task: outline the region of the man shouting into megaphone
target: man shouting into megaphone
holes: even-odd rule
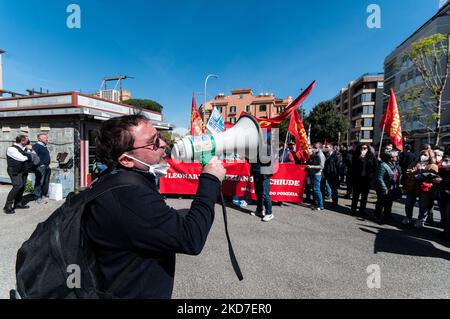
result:
[[[215,157],[203,168],[196,196],[187,215],[183,216],[179,215],[176,210],[168,206],[156,188],[155,177],[165,175],[169,166],[164,159],[168,147],[144,115],[131,115],[111,119],[103,123],[96,136],[96,152],[98,160],[109,167],[96,183],[100,184],[105,180],[115,180],[117,184],[129,181],[129,186],[107,191],[93,201],[87,214],[85,226],[88,241],[95,253],[99,275],[100,288],[116,298],[170,298],[173,290],[176,253],[197,255],[202,251],[214,219],[214,205],[226,172],[221,162]]]

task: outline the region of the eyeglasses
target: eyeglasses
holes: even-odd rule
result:
[[[365,147],[360,148],[363,150],[367,150],[369,148]]]
[[[159,149],[161,146],[161,138],[162,140],[160,133],[158,132],[155,136],[155,138],[153,142],[149,144],[144,145],[139,147],[135,147],[128,150],[129,151],[140,149],[144,148],[149,149],[154,151]]]

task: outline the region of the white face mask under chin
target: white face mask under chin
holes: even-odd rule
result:
[[[148,172],[156,177],[163,177],[167,176],[168,168],[169,170],[170,166],[168,163],[160,164],[150,165],[144,162],[126,154],[125,155],[125,156],[142,164],[149,168],[148,171]]]

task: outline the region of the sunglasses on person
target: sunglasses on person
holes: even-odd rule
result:
[[[141,146],[132,148],[127,151],[131,151],[144,148],[155,151],[161,148],[161,142],[162,138],[159,132],[158,132],[153,140],[153,141],[148,144]]]
[[[363,147],[360,149],[364,150],[368,150],[368,148],[367,147]]]

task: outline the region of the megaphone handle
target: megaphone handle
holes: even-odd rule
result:
[[[224,220],[225,229],[228,245],[230,258],[231,260],[232,266],[239,280],[241,281],[244,279],[240,268],[235,255],[230,238],[228,230],[227,215],[226,210],[226,206],[222,190],[222,188],[220,192],[222,204],[222,208]]]

